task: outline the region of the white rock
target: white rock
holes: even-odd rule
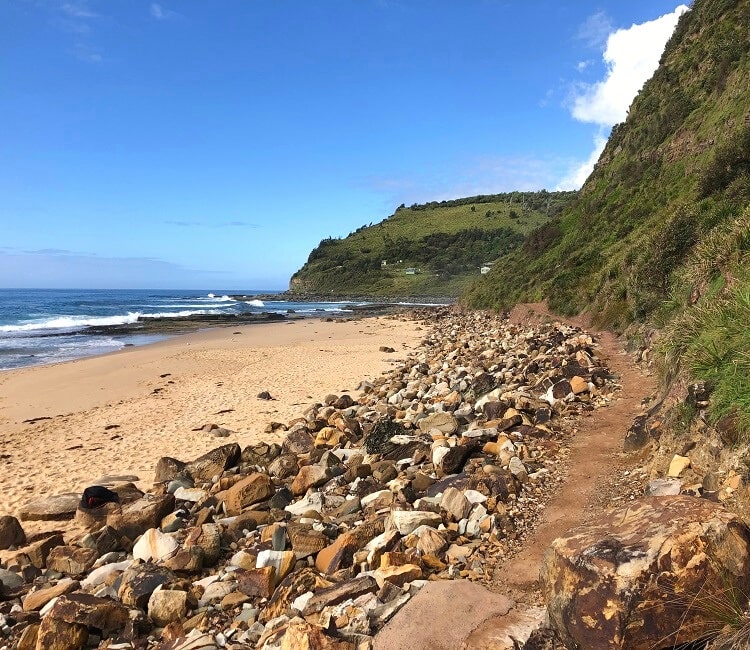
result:
[[[411,534],[417,527],[424,525],[435,527],[442,523],[442,519],[440,515],[436,513],[427,511],[392,511],[390,515],[389,522],[403,535]]]
[[[145,561],[158,561],[166,559],[175,554],[179,548],[179,544],[175,538],[168,534],[163,533],[157,529],[153,528],[146,531],[139,539],[133,547],[133,558]]]

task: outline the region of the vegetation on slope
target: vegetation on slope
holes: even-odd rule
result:
[[[292,278],[290,288],[294,291],[343,295],[357,294],[375,296],[458,296],[480,272],[480,268],[519,247],[527,233],[555,217],[574,196],[574,192],[551,192],[541,191],[480,196],[409,206],[400,206],[393,215],[375,225],[363,226],[343,239],[325,238],[310,254],[307,262]]]
[[[646,320],[668,298],[673,277],[691,249],[717,225],[740,214],[750,198],[750,124],[747,111],[750,104],[748,33],[750,22],[750,4],[745,0],[696,0],[691,11],[683,16],[665,51],[659,68],[633,103],[626,123],[615,126],[601,159],[572,207],[534,234],[508,263],[494,270],[485,281],[474,284],[466,299],[471,306],[503,308],[516,302],[547,297],[552,307],[569,314],[589,308],[603,324],[622,327],[635,320]]]
[[[615,127],[596,167],[573,204],[558,217],[531,234],[523,245],[485,278],[474,283],[464,299],[470,306],[502,309],[520,301],[548,300],[551,307],[566,314],[589,311],[597,324],[622,329],[634,323],[652,322],[666,333],[662,348],[670,373],[679,364],[696,379],[707,380],[712,388],[711,415],[715,422],[729,418],[737,437],[750,435],[750,336],[747,331],[750,314],[750,278],[748,273],[750,181],[750,0],[696,0],[691,10],[682,17],[655,74],[633,102],[626,122]]]

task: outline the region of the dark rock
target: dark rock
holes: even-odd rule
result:
[[[236,443],[231,443],[214,449],[187,464],[185,469],[192,478],[196,481],[210,481],[214,476],[221,475],[225,470],[237,465],[241,457],[241,447]]]
[[[155,471],[154,483],[160,483],[172,481],[181,475],[188,464],[172,457],[161,457],[157,463]]]
[[[394,436],[399,435],[403,435],[405,432],[403,425],[389,418],[381,418],[375,424],[371,430],[366,436],[362,446],[370,454],[374,454],[383,453],[391,447],[390,439]]]
[[[146,610],[150,596],[157,587],[175,581],[176,577],[175,573],[167,568],[150,563],[144,563],[129,567],[123,574],[118,592],[118,596],[124,605]]]
[[[646,427],[647,419],[647,415],[642,415],[634,418],[633,422],[626,433],[623,443],[623,451],[629,453],[641,449],[647,445],[649,440],[649,435]]]
[[[351,396],[347,394],[343,394],[334,402],[332,406],[339,410],[344,410],[351,407],[355,405],[356,403]]]
[[[460,445],[449,448],[448,452],[442,457],[438,463],[438,473],[443,476],[454,474],[458,474],[462,469],[468,457],[473,451],[472,447],[468,445]]]
[[[15,517],[8,515],[0,516],[0,550],[5,550],[15,546],[20,546],[26,543],[26,536],[20,523]]]
[[[369,576],[361,576],[349,581],[337,584],[321,589],[317,590],[307,603],[303,612],[304,617],[322,611],[325,607],[338,604],[349,599],[355,599],[360,596],[367,593],[377,593],[378,589],[377,583],[373,577]]]

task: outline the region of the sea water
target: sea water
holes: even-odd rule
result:
[[[71,360],[80,357],[116,351],[128,345],[139,345],[163,339],[167,335],[146,335],[142,334],[108,335],[89,331],[91,327],[135,323],[141,318],[174,318],[200,315],[282,313],[292,310],[297,314],[311,316],[322,312],[341,313],[350,311],[355,302],[295,302],[284,300],[235,300],[230,295],[271,295],[275,292],[246,291],[242,292],[167,290],[114,290],[0,289],[0,370]]]

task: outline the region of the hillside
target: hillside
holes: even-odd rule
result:
[[[750,4],[745,0],[696,0],[691,11],[684,15],[666,48],[658,70],[633,102],[626,122],[614,128],[602,156],[574,204],[559,217],[533,233],[509,263],[493,271],[484,282],[478,282],[467,295],[468,304],[478,307],[505,307],[516,302],[549,298],[552,307],[569,315],[588,308],[604,324],[620,326],[652,316],[670,296],[678,271],[694,249],[715,227],[741,215],[750,198],[750,87],[748,83]]]
[[[376,224],[362,227],[341,239],[326,238],[310,253],[307,263],[291,278],[290,289],[295,292],[342,295],[399,296],[458,296],[480,272],[481,267],[516,249],[523,242],[525,235],[556,217],[575,196],[574,192],[542,192],[520,192],[472,197],[410,206],[400,206],[393,215]]]
[[[658,351],[664,377],[706,381],[711,394],[710,421],[726,428],[725,439],[736,441],[750,435],[750,267],[750,82],[750,0],[697,0],[681,19],[662,57],[659,68],[634,101],[625,122],[616,126],[596,167],[575,200],[561,215],[534,231],[504,264],[474,283],[463,299],[471,307],[504,309],[518,302],[547,299],[551,308],[566,315],[587,311],[598,325],[636,332],[639,323],[657,327],[662,333]]]

